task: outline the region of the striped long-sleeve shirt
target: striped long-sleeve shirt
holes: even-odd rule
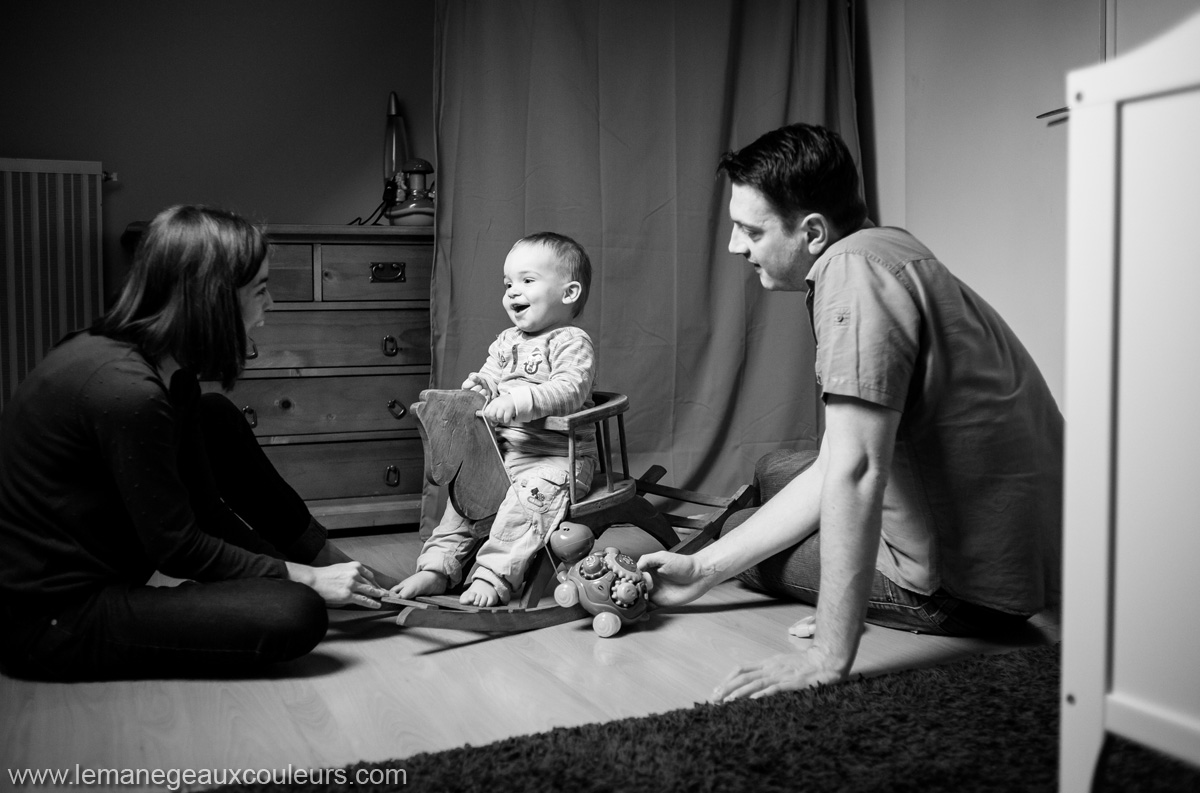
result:
[[[564,434],[526,425],[525,423],[549,416],[562,416],[593,405],[591,395],[595,379],[597,362],[590,336],[580,328],[569,326],[534,335],[512,328],[504,330],[490,346],[487,360],[478,374],[487,381],[491,394],[511,395],[517,410],[517,423],[500,427],[497,432],[507,445],[506,451],[524,454],[564,456],[567,452],[567,440]],[[590,428],[577,434],[577,455],[595,456],[594,433]]]

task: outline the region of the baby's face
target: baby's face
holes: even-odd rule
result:
[[[504,266],[504,290],[503,305],[514,326],[526,333],[535,334],[569,325],[572,319],[573,306],[578,294],[578,282],[572,281],[564,273],[552,251],[542,244],[520,244],[509,253]]]

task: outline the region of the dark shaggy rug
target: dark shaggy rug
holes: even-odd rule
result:
[[[654,716],[572,728],[381,763],[326,770],[320,783],[248,785],[221,790],[370,791],[394,790],[503,792],[510,791],[881,791],[897,792],[1048,791],[1056,790],[1058,733],[1059,647],[1043,646],[978,657],[944,666],[906,671],[757,700],[694,707]],[[1116,791],[1200,791],[1200,770],[1120,739],[1111,737],[1108,758],[1099,776],[1098,789]]]

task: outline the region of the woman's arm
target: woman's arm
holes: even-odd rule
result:
[[[180,469],[181,432],[188,431],[192,419],[185,415],[192,407],[179,395],[174,405],[157,375],[140,358],[130,357],[99,369],[81,392],[77,406],[95,438],[100,475],[108,479],[129,518],[147,560],[160,571],[173,577],[205,581],[252,577],[287,577],[283,561],[233,545],[203,530]],[[199,395],[198,384],[192,381],[197,399]],[[203,518],[215,520],[221,516],[214,515]]]
[[[330,605],[358,605],[375,609],[381,608],[381,604],[377,599],[389,593],[376,584],[372,572],[358,561],[348,561],[321,567],[315,567],[286,561],[287,574],[290,580],[305,584],[313,589]]]

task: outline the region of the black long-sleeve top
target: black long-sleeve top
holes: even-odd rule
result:
[[[283,561],[223,541],[220,522],[240,520],[229,510],[218,506],[197,516],[180,473],[179,451],[184,434],[195,431],[194,394],[172,394],[157,372],[131,344],[84,332],[61,343],[27,376],[0,418],[0,596],[12,605],[48,612],[100,586],[116,583],[142,584],[156,569],[173,577],[207,581],[247,577],[287,577]],[[198,393],[193,377],[190,391]],[[190,376],[179,372],[173,380]]]

